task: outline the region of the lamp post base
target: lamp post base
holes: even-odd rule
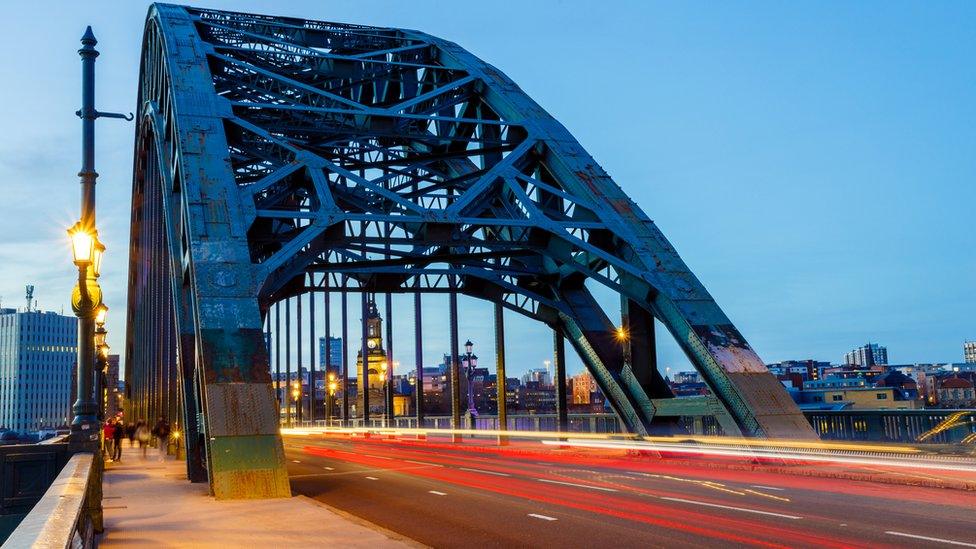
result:
[[[100,439],[100,426],[98,421],[94,417],[90,418],[82,418],[76,417],[70,428],[68,440],[70,453],[83,452],[98,452]]]

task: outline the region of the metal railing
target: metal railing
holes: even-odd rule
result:
[[[41,498],[68,461],[68,444],[51,438],[38,444],[17,444],[0,446],[0,542],[6,539],[15,529]]]
[[[806,411],[804,414],[822,440],[933,444],[976,444],[976,409],[964,410],[947,409],[943,410],[923,409],[919,410],[850,410]],[[301,426],[313,428],[339,427],[380,429],[389,428],[414,428],[451,429],[451,416],[427,416],[419,427],[416,417],[397,417],[390,421],[380,418],[365,422],[361,419],[302,422]],[[621,433],[626,432],[614,413],[600,414],[569,414],[569,432],[588,433]],[[509,414],[508,429],[512,431],[559,431],[556,414]],[[680,431],[697,435],[720,436],[726,434],[715,416],[680,416],[675,418]],[[498,430],[498,417],[493,415],[481,415],[474,419],[473,429]],[[462,428],[471,428],[470,424],[462,417]]]
[[[347,421],[339,420],[318,420],[314,422],[304,421],[298,426],[310,428],[345,427],[352,428],[373,428],[377,429],[392,428],[410,428],[451,429],[451,416],[426,416],[422,425],[418,426],[417,417],[397,417],[390,421],[383,419],[370,419],[367,423],[357,417]],[[615,414],[568,414],[568,432],[591,433],[619,433],[626,432]],[[558,431],[558,417],[554,414],[508,414],[507,429],[513,431]],[[499,430],[498,416],[493,415],[481,415],[474,418],[473,429],[486,430]],[[462,428],[472,428],[467,417],[462,417]]]
[[[101,466],[99,457],[90,453],[75,453],[70,459],[41,498],[3,544],[3,548],[41,547],[46,548],[83,548],[94,547],[96,531],[101,530]]]
[[[869,441],[878,442],[939,444],[967,444],[972,442],[976,431],[976,409],[961,410],[953,409],[922,409],[920,410],[863,410],[809,411],[804,414],[822,440]]]

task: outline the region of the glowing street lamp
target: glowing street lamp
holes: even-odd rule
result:
[[[94,238],[94,244],[92,258],[92,272],[96,278],[100,276],[100,271],[102,260],[105,251],[105,247],[98,239],[96,230]]]
[[[108,308],[104,303],[97,305],[95,312],[95,324],[100,328],[105,325]]]
[[[95,252],[95,247],[96,237],[81,225],[80,221],[67,230],[70,239],[74,264],[80,268],[86,268],[92,263]]]

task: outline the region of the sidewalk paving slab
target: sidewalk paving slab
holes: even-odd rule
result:
[[[319,547],[326,546],[386,548],[423,547],[418,543],[304,496],[266,500],[218,501],[209,495],[207,484],[194,484],[187,481],[184,462],[170,459],[163,461],[154,456],[144,459],[134,456],[127,460],[124,455],[122,462],[107,464],[103,498],[105,533],[99,538],[99,545],[106,548],[123,547]]]

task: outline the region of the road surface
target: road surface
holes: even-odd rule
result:
[[[528,442],[502,449],[469,443],[455,446],[444,440],[423,441],[314,436],[285,436],[285,447],[293,491],[321,501],[432,547],[711,547],[748,546],[777,547],[976,547],[976,492],[724,469],[609,452],[565,450]]]

